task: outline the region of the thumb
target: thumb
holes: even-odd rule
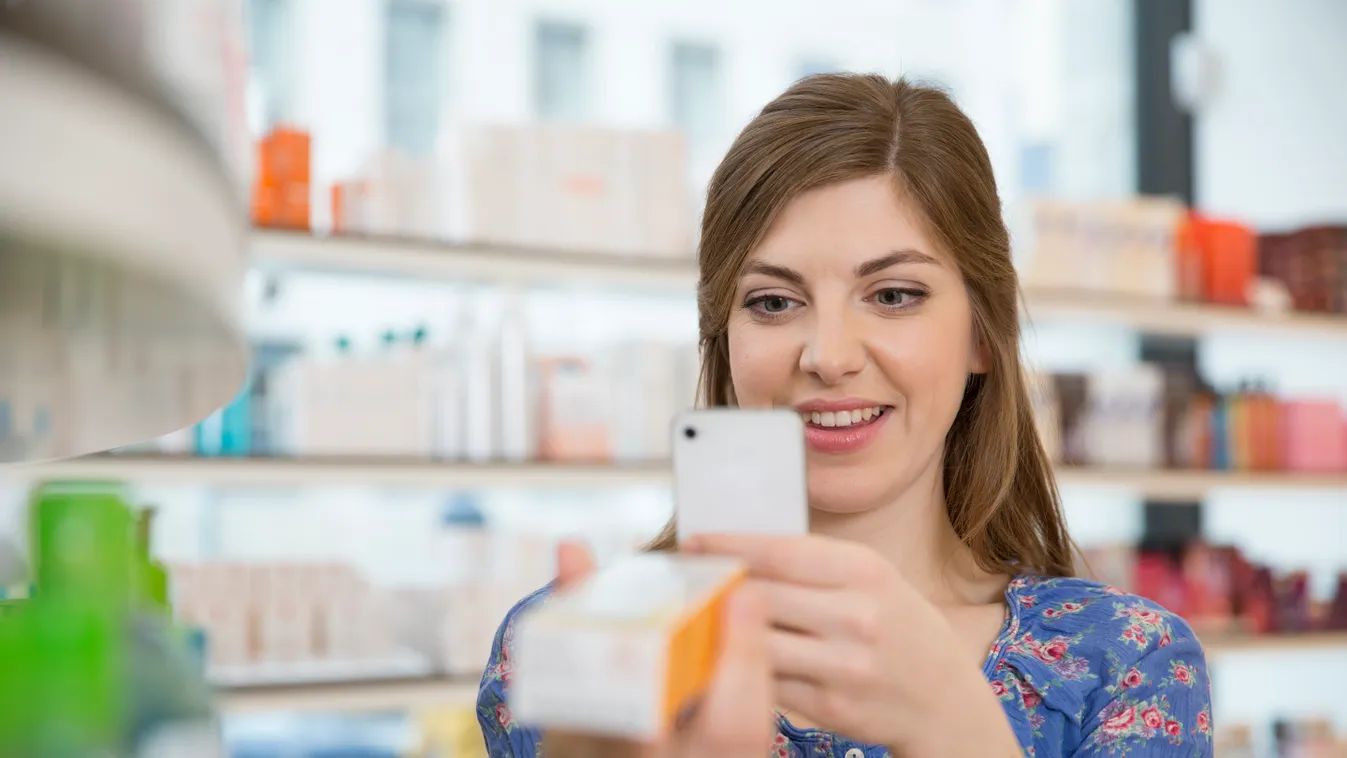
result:
[[[722,629],[715,673],[706,695],[692,719],[689,732],[699,744],[692,754],[737,755],[758,755],[770,745],[774,726],[771,718],[774,700],[774,680],[768,648],[769,621],[766,600],[757,586],[746,585],[736,590],[729,600]]]
[[[557,549],[557,577],[556,584],[558,590],[565,590],[569,589],[593,572],[596,565],[592,554],[588,548],[578,541],[567,540],[561,542]]]

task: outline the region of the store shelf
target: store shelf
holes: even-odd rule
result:
[[[1339,653],[1347,655],[1347,632],[1321,632],[1292,635],[1238,636],[1220,636],[1209,638],[1203,641],[1203,646],[1209,658],[1245,653]]]
[[[1181,337],[1196,337],[1215,332],[1275,333],[1347,339],[1347,317],[1329,314],[1299,313],[1265,313],[1243,308],[1148,300],[1087,292],[1072,292],[1030,289],[1026,293],[1028,317],[1037,324],[1052,320],[1070,320],[1075,322],[1110,323],[1150,333]]]
[[[669,464],[601,464],[503,463],[481,464],[369,459],[255,459],[134,456],[95,456],[56,463],[0,469],[0,481],[29,481],[42,478],[122,481],[134,484],[179,484],[225,486],[365,486],[400,489],[443,489],[465,487],[536,488],[612,488],[634,486],[666,485],[670,478]],[[1322,491],[1347,491],[1347,473],[1318,475],[1284,473],[1118,470],[1063,467],[1058,470],[1059,484],[1065,488],[1104,488],[1130,491],[1154,499],[1199,499],[1212,490],[1239,489]]]
[[[479,464],[378,459],[205,458],[107,455],[41,465],[0,469],[0,479],[32,479],[114,480],[137,484],[236,486],[361,486],[398,489],[439,489],[469,487],[534,488],[606,488],[665,484],[669,478],[668,465],[549,464],[545,463],[512,464],[508,463]]]
[[[262,269],[330,271],[422,280],[433,279],[552,287],[560,285],[611,286],[634,286],[693,293],[697,278],[695,260],[579,253],[554,250],[520,250],[487,245],[451,244],[394,238],[320,237],[298,232],[256,231],[252,243],[254,263]],[[1028,316],[1036,322],[1065,319],[1080,322],[1108,323],[1149,332],[1177,336],[1196,336],[1220,331],[1281,333],[1347,339],[1347,317],[1304,313],[1266,314],[1239,308],[1156,301],[1085,292],[1071,292],[1031,289],[1026,293]]]
[[[357,681],[219,689],[222,708],[227,714],[235,715],[252,712],[390,712],[429,707],[470,706],[475,702],[479,684],[476,678],[449,678],[435,677],[377,681]],[[1347,653],[1347,631],[1298,635],[1240,636],[1214,637],[1204,640],[1204,649],[1209,659],[1239,654]]]
[[[471,706],[475,703],[479,685],[477,678],[456,678],[435,677],[391,680],[378,680],[291,685],[271,685],[259,687],[232,687],[216,690],[220,708],[227,716],[263,712],[394,712],[421,708]]]
[[[252,244],[253,265],[265,270],[300,270],[337,272],[422,280],[457,280],[490,284],[512,284],[532,286],[584,285],[635,286],[693,293],[698,275],[693,260],[504,248],[496,246],[429,242],[397,238],[318,237],[296,232],[255,231]]]
[[[1057,474],[1060,487],[1083,487],[1115,489],[1132,491],[1149,499],[1160,500],[1198,500],[1215,490],[1243,489],[1322,492],[1339,490],[1347,496],[1347,473],[1321,474],[1231,472],[1226,471],[1142,470],[1133,471],[1066,467],[1059,467]]]

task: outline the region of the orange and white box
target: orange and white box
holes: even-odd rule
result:
[[[573,590],[557,596],[518,620],[513,647],[514,675],[509,704],[516,720],[535,728],[643,740],[658,739],[668,732],[681,712],[703,693],[710,680],[717,657],[723,611],[729,594],[742,582],[745,569],[739,561],[721,557],[647,553],[626,558],[600,570]]]

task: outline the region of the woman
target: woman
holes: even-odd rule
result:
[[[1073,557],[1049,460],[1036,433],[1020,357],[1018,287],[989,158],[971,122],[943,92],[875,76],[827,75],[802,80],[766,107],[741,133],[711,181],[701,235],[699,298],[703,396],[708,405],[795,407],[807,420],[811,535],[801,538],[706,537],[683,549],[740,556],[766,601],[771,628],[766,637],[777,713],[776,756],[1211,756],[1209,687],[1203,650],[1186,623],[1150,602],[1073,576]],[[504,699],[512,619],[547,596],[546,589],[526,599],[505,620],[483,682],[478,708],[491,755],[534,755],[538,736],[510,721]],[[653,549],[673,548],[669,528]]]

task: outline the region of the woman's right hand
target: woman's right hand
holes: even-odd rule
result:
[[[767,753],[776,732],[773,719],[773,679],[767,647],[768,617],[764,599],[756,592],[744,587],[731,596],[721,639],[721,649],[711,684],[696,711],[662,744],[646,744],[584,735],[547,733],[543,739],[544,758],[760,758]],[[564,591],[591,573],[595,566],[592,554],[580,544],[567,542],[558,547],[557,590]]]

